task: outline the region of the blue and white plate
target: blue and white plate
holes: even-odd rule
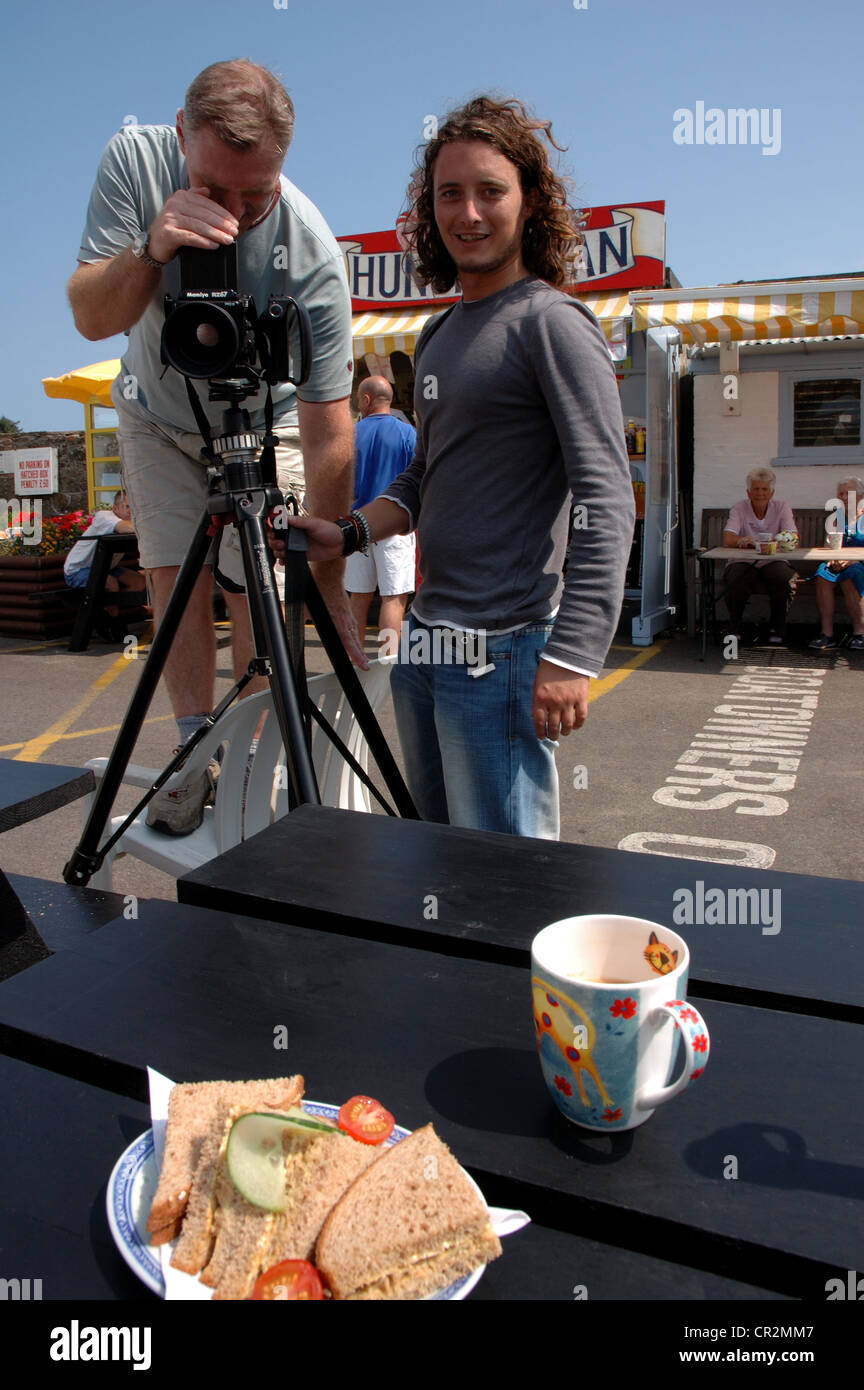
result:
[[[127,1264],[149,1289],[161,1297],[166,1293],[159,1252],[164,1249],[173,1250],[173,1242],[168,1246],[153,1247],[148,1244],[146,1224],[159,1176],[155,1156],[152,1129],[148,1129],[127,1147],[114,1166],[107,1187],[106,1200],[108,1223],[117,1248]],[[475,1286],[485,1270],[485,1265],[429,1297],[430,1301],[462,1301]],[[336,1121],[340,1106],[303,1099],[301,1108],[311,1115]],[[385,1144],[388,1148],[407,1136],[411,1132],[397,1125]],[[204,1287],[194,1280],[199,1291]]]

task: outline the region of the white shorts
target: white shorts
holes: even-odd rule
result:
[[[345,567],[344,586],[349,593],[374,593],[376,587],[382,597],[413,593],[415,586],[415,537],[412,533],[408,535],[398,535],[371,545],[368,554],[357,552],[347,558]]]

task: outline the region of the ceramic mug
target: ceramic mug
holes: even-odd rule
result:
[[[709,1054],[709,1034],[699,1011],[685,1001],[690,953],[683,939],[664,925],[632,917],[593,915],[568,918],[545,927],[532,942],[532,993],[536,1041],[544,1079],[555,1105],[573,1124],[599,1131],[629,1130],[643,1124],[658,1106],[680,1094],[704,1070]],[[670,1084],[679,1048],[679,1039],[683,1039],[685,1056],[682,1074]]]

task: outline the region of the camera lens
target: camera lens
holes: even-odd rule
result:
[[[176,370],[193,379],[208,379],[229,374],[235,363],[240,349],[239,332],[234,318],[224,309],[213,303],[186,301],[177,305],[163,326],[162,341],[163,356]]]

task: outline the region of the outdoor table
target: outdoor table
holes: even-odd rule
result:
[[[178,880],[178,899],[187,903],[326,930],[524,967],[529,964],[531,940],[545,925],[565,917],[587,913],[613,913],[666,923],[683,936],[691,950],[690,983],[704,999],[715,997],[864,1023],[864,883],[754,869],[482,832],[305,804],[258,834]],[[735,904],[737,921],[717,925],[705,903],[710,890],[719,890],[727,904]],[[745,893],[751,920],[741,922]],[[757,899],[761,923],[751,921]],[[830,949],[814,950],[814,942],[830,943]]]
[[[33,763],[3,758],[0,762],[0,833],[16,828],[66,805],[92,791],[96,785],[92,770],[75,767]],[[8,879],[0,868],[0,965],[6,969],[23,967],[46,954],[45,947]]]
[[[493,1205],[525,1209],[535,1224],[505,1240],[503,1257],[489,1267],[472,1298],[557,1300],[623,1298],[735,1299],[733,1322],[746,1299],[804,1298],[825,1305],[825,1282],[861,1265],[861,1158],[864,1118],[857,1103],[864,1045],[861,1024],[716,998],[699,1001],[713,1039],[706,1076],[633,1132],[599,1136],[570,1126],[555,1110],[543,1086],[534,1047],[528,972],[525,968],[177,904],[145,903],[136,920],[119,919],[0,986],[0,1077],[27,1098],[25,1121],[14,1110],[0,1127],[0,1158],[6,1172],[40,1179],[4,1188],[0,1206],[15,1212],[3,1253],[7,1273],[57,1278],[57,1294],[45,1283],[44,1299],[78,1286],[81,1296],[130,1297],[129,1278],[108,1247],[102,1204],[111,1163],[145,1124],[146,1064],[177,1080],[250,1077],[302,1071],[311,1098],[338,1102],[355,1093],[373,1093],[409,1129],[431,1120]],[[62,1146],[37,1141],[60,1133],[79,1105],[84,1110]],[[786,1310],[763,1322],[813,1323],[813,1315]],[[63,1230],[62,1255],[50,1253],[55,1228]],[[19,1148],[22,1131],[32,1160],[27,1166]]]
[[[700,660],[705,660],[707,649],[707,633],[709,621],[713,623],[715,607],[715,580],[714,561],[745,561],[749,559],[767,559],[782,560],[793,566],[803,563],[829,563],[842,558],[855,562],[855,547],[835,549],[828,547],[817,547],[797,548],[790,551],[777,550],[773,556],[758,556],[755,549],[718,546],[697,552],[696,557],[700,566],[700,586],[702,594],[701,613],[702,620]],[[858,558],[864,559],[864,550]]]

